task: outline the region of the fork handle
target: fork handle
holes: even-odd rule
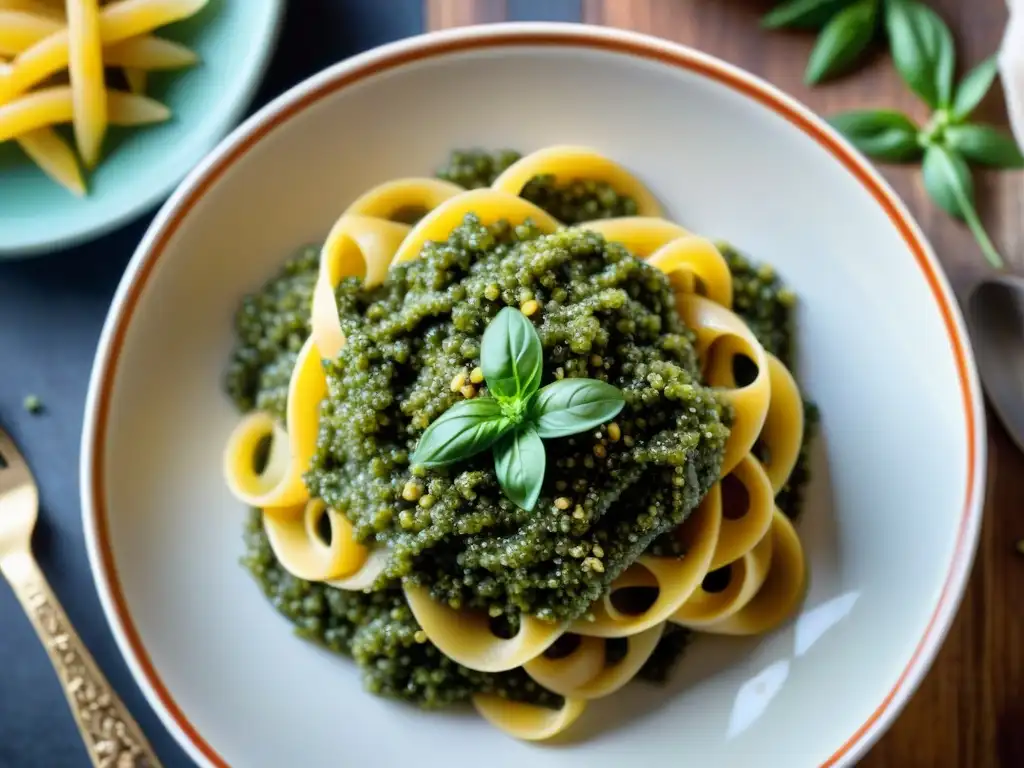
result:
[[[10,583],[42,642],[58,675],[94,768],[159,768],[160,763],[140,728],[98,667],[68,618],[33,557],[27,552],[18,552],[0,560],[0,568]]]

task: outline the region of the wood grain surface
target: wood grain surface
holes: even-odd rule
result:
[[[970,583],[950,634],[927,677],[897,721],[860,764],[869,768],[906,768],[920,766],[1024,766],[1024,557],[1016,552],[1014,542],[1024,538],[1024,457],[1016,450],[996,419],[990,416],[988,493],[979,547]],[[802,74],[814,37],[802,32],[766,32],[758,27],[758,17],[773,4],[770,0],[580,0],[582,21],[650,33],[699,48],[762,76],[822,114],[855,107],[892,107],[924,119],[927,114],[898,78],[884,50],[878,50],[863,69],[843,79],[811,89],[803,85]],[[928,202],[916,168],[881,166],[882,172],[906,202],[930,238],[956,290],[962,290],[986,265],[969,232]],[[991,172],[976,175],[981,213],[993,239],[1008,263],[1024,272],[1024,174]],[[961,72],[997,49],[1007,17],[1005,0],[928,0],[955,31]],[[507,19],[511,0],[425,0],[425,18],[432,29]],[[994,89],[981,107],[981,117],[991,122],[1006,124],[1002,94]]]

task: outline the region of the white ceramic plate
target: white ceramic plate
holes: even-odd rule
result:
[[[957,607],[974,552],[983,494],[985,447],[982,400],[959,313],[931,250],[899,201],[870,166],[810,112],[762,81],[708,56],[650,38],[598,28],[544,24],[491,26],[423,36],[375,50],[333,67],[289,92],[241,126],[185,181],[157,218],[127,270],[105,327],[91,383],[82,455],[83,510],[96,583],[122,651],[155,709],[192,756],[203,766],[381,765],[597,768],[656,758],[674,765],[844,765],[855,761],[895,717],[929,666]],[[345,204],[371,185],[396,176],[430,173],[451,148],[470,145],[532,149],[558,143],[590,144],[640,175],[677,221],[774,264],[800,296],[798,377],[824,414],[809,504],[799,530],[809,555],[812,585],[800,616],[768,637],[749,640],[704,639],[691,648],[668,689],[636,684],[587,711],[572,745],[540,746],[515,742],[468,713],[430,714],[365,694],[354,665],[295,638],[238,563],[245,510],[230,496],[221,478],[221,452],[237,417],[220,388],[238,300],[270,276],[295,245],[323,237]]]

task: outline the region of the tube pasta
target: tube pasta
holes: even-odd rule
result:
[[[746,605],[726,619],[703,627],[702,631],[714,634],[743,635],[761,634],[772,630],[792,615],[803,596],[806,586],[806,568],[803,550],[793,525],[783,513],[776,508],[771,532],[773,549],[771,563],[762,586]]]
[[[339,321],[335,291],[343,277],[363,277],[364,285],[371,287],[383,281],[394,255],[409,233],[409,227],[386,219],[345,213],[334,225],[322,249],[317,283],[314,288],[311,322],[313,340],[322,358],[326,360],[335,358],[345,341]]]
[[[189,48],[176,42],[153,36],[141,36],[104,48],[104,61],[107,65],[124,67],[147,71],[156,70],[169,70],[185,68],[195,65],[199,60],[197,55]]]
[[[673,240],[691,235],[687,230],[675,223],[665,219],[640,216],[601,219],[580,224],[581,228],[599,233],[609,241],[619,243],[636,256],[640,258],[646,259]]]
[[[705,379],[710,385],[723,388],[723,393],[735,411],[722,467],[722,475],[728,474],[752,448],[764,424],[770,398],[770,384],[766,352],[743,321],[729,310],[707,299],[694,295],[686,295],[676,305],[684,322],[695,331],[697,338],[697,351],[703,362]],[[756,378],[746,386],[737,387],[733,369],[735,355],[747,356],[757,368]]]
[[[664,622],[625,638],[627,648],[625,656],[613,665],[607,662],[608,641],[592,637],[583,637],[575,650],[564,658],[551,659],[542,655],[525,664],[523,669],[538,683],[563,697],[590,700],[604,697],[620,689],[633,679],[655,650],[664,630]]]
[[[65,85],[34,92],[0,107],[0,142],[52,125],[71,122],[74,113],[71,89]],[[157,123],[167,120],[170,114],[166,107],[147,97],[118,91],[111,90],[106,92],[109,111],[108,115],[111,125],[134,126]]]
[[[523,616],[518,634],[504,640],[493,633],[488,616],[483,612],[457,610],[433,600],[426,588],[405,582],[403,587],[409,605],[417,621],[432,643],[448,657],[472,669],[485,672],[501,672],[520,666],[546,651],[565,631],[565,625],[542,621],[531,616]]]
[[[350,576],[359,571],[367,561],[367,549],[354,540],[352,526],[342,514],[328,507],[320,499],[310,499],[297,510],[264,510],[263,520],[268,539],[276,557],[287,570],[299,578],[312,581],[322,581]],[[317,530],[323,516],[329,521],[330,541],[324,542]]]
[[[84,163],[88,168],[94,167],[98,161],[108,122],[106,90],[104,84],[104,68],[99,23],[99,9],[98,0],[79,0],[68,4],[68,66],[72,90],[74,135]]]
[[[98,17],[98,33],[102,45],[107,46],[150,32],[157,28],[193,15],[206,5],[209,0],[121,0],[103,7]],[[70,37],[67,28],[56,32],[19,54],[10,73],[0,81],[0,104],[37,84],[68,66],[70,53]]]
[[[646,630],[665,621],[694,593],[709,570],[719,536],[722,520],[721,492],[717,483],[709,492],[701,504],[675,533],[685,545],[686,557],[678,558],[643,556],[613,582],[607,594],[592,605],[593,620],[582,618],[572,623],[570,630],[576,634],[609,638],[630,636]],[[654,602],[642,612],[635,614],[621,612],[614,603],[615,595],[619,590],[657,586],[657,596]]]
[[[466,214],[473,213],[486,225],[505,219],[514,226],[530,220],[544,232],[555,232],[559,223],[540,208],[517,196],[491,188],[464,191],[448,199],[434,209],[414,227],[395,255],[393,263],[401,263],[417,257],[427,241],[443,241],[454,228],[460,224]]]
[[[440,179],[425,177],[414,177],[394,180],[376,186],[359,197],[345,209],[343,216],[355,214],[405,223],[395,217],[406,211],[412,210],[421,212],[425,215],[447,200],[464,191],[457,185]]]
[[[526,741],[538,741],[550,739],[569,728],[584,711],[587,702],[577,699],[566,699],[561,709],[557,710],[513,701],[491,694],[476,694],[471,701],[478,713],[494,726],[511,736]]]
[[[83,196],[87,190],[77,161],[73,151],[55,131],[47,127],[42,127],[18,136],[17,142],[24,152],[49,176],[76,195]]]
[[[25,10],[5,10],[0,6],[0,55],[13,56],[19,54],[41,40],[61,30],[63,26],[59,19],[45,16]]]
[[[802,399],[794,378],[784,364],[773,355],[767,354],[771,394],[764,424],[757,442],[765,448],[767,456],[761,459],[776,495],[788,480],[796,463],[804,435],[804,412]]]
[[[795,612],[806,586],[804,554],[793,524],[775,507],[775,497],[793,470],[803,437],[803,404],[794,378],[779,359],[766,352],[746,324],[732,311],[733,285],[728,264],[715,244],[664,218],[655,198],[628,171],[586,147],[558,146],[527,155],[504,171],[490,188],[468,190],[438,179],[407,177],[375,186],[350,204],[334,224],[322,248],[311,313],[311,335],[300,352],[289,384],[285,425],[258,411],[243,418],[228,441],[224,472],[235,496],[261,509],[269,540],[282,565],[296,576],[344,590],[376,589],[388,572],[389,549],[358,544],[346,516],[309,497],[302,478],[315,450],[320,403],[327,391],[322,361],[334,359],[345,343],[334,292],[343,277],[359,277],[369,287],[383,282],[390,267],[418,257],[426,243],[445,240],[470,212],[486,224],[506,220],[515,226],[529,219],[545,233],[563,225],[519,195],[531,178],[541,175],[606,182],[636,199],[641,215],[593,221],[580,225],[619,243],[666,274],[674,286],[679,317],[693,331],[705,381],[719,390],[734,412],[719,478],[688,518],[674,531],[685,557],[642,556],[614,579],[606,592],[591,605],[589,615],[563,625],[523,614],[517,634],[507,638],[497,635],[486,612],[450,607],[431,598],[429,587],[402,581],[405,599],[425,637],[449,659],[477,671],[495,673],[520,668],[537,683],[564,698],[562,709],[554,710],[479,693],[472,698],[476,710],[495,726],[518,739],[540,741],[564,732],[583,713],[587,701],[612,694],[632,680],[654,651],[668,621],[708,634],[743,635],[770,631]],[[734,367],[737,357],[747,357],[757,371],[741,382]],[[626,656],[608,664],[609,641],[625,639]],[[272,441],[265,467],[258,472],[253,461],[266,439]],[[332,530],[329,543],[322,539],[316,527],[326,514]],[[123,4],[156,9],[156,0],[123,0]],[[0,107],[0,137],[5,125],[4,108]],[[629,597],[650,598],[631,607]],[[576,644],[564,653],[559,641]]]
[[[327,392],[326,380],[316,348],[311,338],[303,344],[290,380],[287,398],[287,427],[278,424],[269,415],[257,411],[244,418],[230,436],[225,454],[224,474],[229,487],[236,497],[253,507],[293,508],[308,501],[309,495],[302,478],[315,450],[320,403]],[[271,440],[270,456],[262,473],[255,470],[255,457],[262,441]]]
[[[533,177],[547,175],[566,183],[578,180],[605,182],[621,194],[631,197],[636,201],[638,215],[645,217],[661,217],[661,206],[646,187],[620,165],[587,147],[559,145],[541,149],[525,156],[506,169],[492,184],[492,188],[518,196]]]
[[[649,262],[668,275],[679,294],[701,294],[711,301],[728,309],[732,308],[732,280],[728,265],[718,248],[708,239],[696,236],[684,236],[671,241],[660,247],[648,258]],[[703,286],[703,292],[697,290]]]

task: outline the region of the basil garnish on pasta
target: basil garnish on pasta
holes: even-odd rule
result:
[[[519,309],[504,307],[490,323],[483,334],[481,349],[481,369],[490,394],[457,403],[435,420],[424,432],[411,458],[411,463],[429,467],[444,466],[468,459],[493,446],[496,477],[506,496],[522,509],[530,511],[535,507],[543,484],[546,460],[542,439],[561,438],[591,429],[617,416],[626,402],[621,391],[606,382],[587,378],[561,379],[539,389],[543,368],[541,340],[532,322]]]

